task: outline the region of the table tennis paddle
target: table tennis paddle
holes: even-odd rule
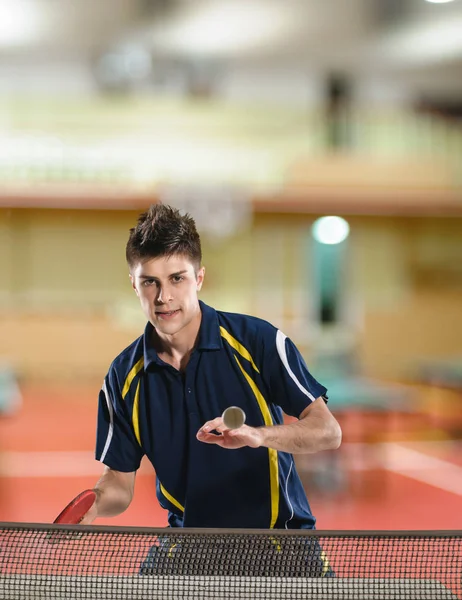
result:
[[[93,504],[96,498],[96,494],[93,490],[88,489],[77,495],[61,512],[54,521],[53,523],[60,524],[78,524],[83,518]]]

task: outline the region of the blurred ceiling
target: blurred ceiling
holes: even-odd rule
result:
[[[431,3],[425,0],[0,0],[0,91],[44,89],[62,90],[147,89],[192,90],[213,93],[230,78],[237,77],[251,85],[255,73],[263,74],[284,86],[296,85],[297,76],[290,78],[288,74],[297,73],[299,77],[321,81],[334,73],[339,73],[354,85],[374,84],[378,90],[394,89],[394,95],[410,95],[415,100],[427,98],[450,102],[462,100],[462,0],[443,3]]]

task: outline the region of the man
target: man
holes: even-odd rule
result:
[[[124,511],[132,501],[136,472],[145,453],[153,465],[157,478],[157,495],[160,505],[168,510],[169,525],[175,527],[201,527],[314,529],[315,522],[294,464],[292,453],[311,453],[340,447],[341,429],[326,405],[326,389],[312,377],[296,347],[283,333],[267,322],[254,317],[217,311],[198,300],[198,295],[204,280],[200,240],[193,219],[171,207],[157,204],[139,217],[137,225],[131,230],[126,250],[131,282],[148,322],[144,333],[114,360],[104,381],[99,401],[96,458],[106,466],[95,488],[97,499],[81,523],[89,524],[97,517],[114,516]],[[235,430],[227,430],[220,415],[230,405],[242,407],[246,415],[246,424]],[[299,419],[284,425],[282,411]]]

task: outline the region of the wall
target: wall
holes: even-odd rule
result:
[[[337,348],[346,340],[345,346],[357,354],[360,368],[368,375],[390,378],[406,378],[423,359],[462,355],[462,280],[460,267],[462,255],[462,219],[367,217],[356,216],[348,218],[351,229],[345,280],[347,286],[345,320],[334,332],[323,329],[314,320],[315,293],[311,275],[311,240],[310,227],[316,215],[272,215],[256,214],[252,225],[230,240],[218,242],[203,238],[204,263],[207,271],[202,298],[220,309],[255,314],[272,322],[293,338],[310,361],[329,341]],[[26,378],[101,378],[116,354],[143,331],[144,319],[128,280],[124,251],[129,228],[135,223],[137,213],[132,211],[2,210],[0,215],[0,358],[8,361]]]

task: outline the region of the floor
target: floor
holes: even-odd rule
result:
[[[338,416],[344,431],[344,441],[339,451],[297,457],[297,463],[319,530],[425,530],[462,529],[462,441],[458,433],[444,428],[449,421],[446,410],[443,418],[435,407],[442,406],[435,398],[435,390],[431,390],[432,410],[416,415],[394,413],[369,415],[364,411],[341,412]],[[39,523],[51,522],[69,500],[82,490],[94,486],[102,467],[94,459],[93,453],[98,386],[89,385],[55,388],[35,385],[22,387],[23,403],[14,415],[0,417],[0,521]],[[111,519],[100,519],[101,524],[140,526],[166,526],[166,512],[158,506],[155,496],[155,477],[151,466],[144,461],[137,477],[134,502],[124,514]]]

